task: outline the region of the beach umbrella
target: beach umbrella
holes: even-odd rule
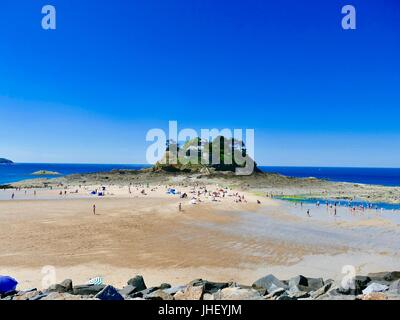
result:
[[[18,283],[14,278],[7,276],[0,276],[0,294],[6,294],[15,291]]]

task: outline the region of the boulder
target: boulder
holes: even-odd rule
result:
[[[130,293],[130,297],[134,298],[139,297],[146,297],[144,296],[148,295],[153,292],[159,289],[158,287],[152,287],[141,291],[132,293],[131,295]]]
[[[373,273],[369,273],[368,276],[371,280],[375,282],[380,281],[385,281],[390,282],[395,281],[400,279],[400,271],[393,271],[391,272],[385,272]]]
[[[308,286],[308,282],[307,278],[301,275],[294,277],[289,280],[289,287],[298,286]]]
[[[367,276],[356,276],[355,278],[351,279],[348,287],[347,288],[341,287],[338,288],[338,293],[346,295],[356,295],[361,294],[363,289],[364,290],[367,286],[370,281],[371,283],[371,279]]]
[[[308,281],[307,292],[312,291],[318,290],[319,289],[323,287],[325,283],[324,282],[322,278],[307,278]]]
[[[267,295],[264,297],[267,299],[273,299],[278,297],[286,292],[286,290],[282,288],[278,288]]]
[[[203,286],[204,288],[204,292],[213,294],[214,293],[220,290],[229,286],[229,283],[225,283],[211,282],[206,280],[198,279],[189,283],[189,286]]]
[[[315,299],[321,296],[327,292],[332,287],[333,283],[334,282],[328,282],[322,287],[315,291],[312,291],[311,290],[310,295],[313,299]]]
[[[143,296],[146,300],[172,300],[174,299],[173,296],[167,293],[163,290],[161,289],[159,289],[155,291]]]
[[[215,300],[214,294],[206,293],[203,295],[203,300]]]
[[[290,296],[286,294],[284,294],[280,296],[275,300],[297,300],[297,298]]]
[[[66,292],[72,292],[73,290],[73,283],[71,279],[68,279],[64,280],[64,281],[60,283],[60,285],[66,288]]]
[[[76,295],[95,295],[101,291],[105,288],[105,285],[94,285],[90,284],[88,285],[82,285],[74,286],[73,289],[73,294]]]
[[[246,289],[235,287],[228,287],[230,288],[225,288],[218,292],[214,294],[215,299],[218,300],[262,300],[263,298],[257,290],[253,289]]]
[[[252,287],[254,288],[258,288],[265,289],[267,294],[268,293],[272,292],[277,289],[282,288],[286,290],[288,289],[288,286],[271,274],[259,279],[253,283]]]
[[[43,292],[41,292],[36,289],[30,289],[32,290],[21,291],[16,294],[12,299],[13,300],[31,300],[35,297],[41,294]]]
[[[62,293],[56,292],[50,292],[50,293],[46,295],[47,296],[41,298],[40,300],[64,300],[64,297]]]
[[[107,286],[97,294],[96,293],[95,298],[101,300],[105,301],[109,300],[114,301],[119,301],[124,300],[123,296],[119,293],[117,289],[110,285]]]
[[[372,282],[374,283],[370,283],[362,292],[364,295],[375,292],[383,292],[389,289],[389,286],[378,283]]]
[[[52,285],[45,291],[50,292],[55,292],[62,293],[67,292],[65,287],[59,284],[54,284]]]
[[[146,289],[147,288],[144,281],[143,277],[140,275],[138,275],[133,278],[129,280],[128,280],[127,284],[133,286],[137,288],[137,291],[141,291]]]
[[[183,291],[179,291],[174,295],[174,299],[177,300],[200,300],[203,298],[204,290],[204,286],[187,286],[185,290],[182,292]]]
[[[159,290],[160,288],[162,290],[171,288],[171,285],[167,283],[163,283],[159,286]]]
[[[302,298],[307,298],[310,296],[308,292],[302,290],[298,287],[296,286],[292,286],[294,287],[290,287],[290,289],[286,291],[283,295],[288,295],[289,297],[297,299]]]
[[[47,292],[45,293],[40,293],[29,299],[30,300],[34,301],[43,299],[44,298],[46,297],[51,293]]]
[[[164,292],[169,293],[167,294],[175,295],[176,293],[181,291],[181,292],[185,291],[185,290],[187,286],[175,286],[177,287],[173,287],[168,289],[164,289]]]
[[[137,292],[137,291],[136,287],[129,285],[126,286],[122,288],[122,289],[118,291],[123,297],[127,297],[136,292]]]
[[[62,282],[63,283],[51,285],[46,291],[49,292],[56,292],[63,293],[67,292],[71,293],[73,291],[72,280],[68,279],[67,279]]]
[[[68,293],[51,292],[51,293],[40,299],[41,300],[81,300],[84,298],[79,295],[72,295]]]
[[[289,280],[289,288],[293,288],[295,287],[299,289],[298,291],[308,292],[315,291],[324,286],[324,282],[322,278],[308,278],[301,275],[299,275]]]
[[[395,294],[400,294],[400,279],[398,280],[397,280],[391,283],[389,287],[389,292]]]

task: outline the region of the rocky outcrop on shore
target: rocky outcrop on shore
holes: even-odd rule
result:
[[[228,185],[239,190],[254,192],[263,196],[271,195],[292,198],[297,196],[303,199],[314,199],[321,198],[334,200],[356,199],[370,203],[391,203],[396,204],[400,203],[400,187],[394,187],[348,183],[344,182],[333,182],[312,178],[294,178],[272,173],[257,173],[247,176],[241,176],[229,171],[217,171],[207,168],[196,173],[190,173],[182,171],[172,172],[152,168],[140,170],[113,170],[109,172],[78,174],[56,177],[38,176],[34,179],[16,182],[9,185],[14,188],[40,188],[74,186],[113,185],[125,186],[130,185],[144,185],[148,184],[157,185],[190,185],[195,186],[211,184],[224,186]]]
[[[321,278],[311,278],[299,275],[288,280],[280,280],[272,275],[268,275],[255,281],[251,286],[234,283],[213,282],[200,279],[194,280],[185,285],[172,287],[169,283],[164,283],[156,287],[147,287],[142,276],[138,275],[128,281],[125,287],[119,289],[110,285],[98,284],[75,285],[68,279],[59,284],[52,285],[47,290],[39,290],[35,289],[11,292],[2,296],[1,300],[400,300],[400,271],[373,273],[366,276],[357,276],[351,280],[346,288],[332,280],[325,280]]]
[[[44,170],[38,170],[40,171],[33,172],[31,175],[39,176],[52,175],[57,176],[55,175],[60,175],[60,173],[59,172]]]

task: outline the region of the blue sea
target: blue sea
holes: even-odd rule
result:
[[[340,167],[273,167],[261,166],[260,169],[265,172],[271,172],[281,174],[287,176],[305,178],[312,177],[321,179],[325,179],[330,181],[369,184],[388,186],[400,186],[400,168],[362,168]]]
[[[400,168],[356,168],[312,167],[283,167],[261,166],[260,169],[265,172],[271,172],[293,177],[312,177],[326,179],[330,181],[343,182],[374,184],[388,186],[400,186]],[[86,173],[107,172],[116,169],[130,169],[137,170],[149,167],[149,165],[133,164],[63,164],[18,163],[14,164],[0,164],[0,185],[23,180],[35,178],[31,173],[41,170],[55,171],[63,175]],[[55,177],[51,175],[49,178]]]
[[[28,179],[38,178],[37,176],[33,176],[32,173],[42,170],[51,171],[60,173],[60,175],[54,176],[40,176],[40,178],[45,178],[43,177],[52,178],[72,174],[91,173],[104,172],[108,172],[114,169],[129,169],[138,170],[150,166],[145,165],[115,164],[59,164],[37,163],[16,163],[12,164],[0,164],[0,185],[2,185]]]

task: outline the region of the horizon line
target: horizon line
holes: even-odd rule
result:
[[[336,166],[322,165],[317,166],[303,165],[287,165],[257,164],[258,167],[266,167],[289,168],[345,168],[368,169],[400,169],[400,167],[382,166],[383,167],[373,166],[340,166],[334,165]],[[103,163],[81,162],[13,162],[12,164],[44,164],[58,165],[56,164],[63,165],[119,165],[140,166],[151,166],[154,164],[138,163]]]

